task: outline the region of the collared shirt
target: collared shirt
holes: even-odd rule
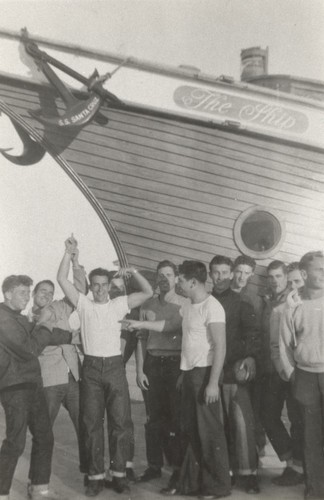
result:
[[[214,358],[214,346],[209,335],[208,329],[208,325],[212,323],[225,323],[225,313],[223,308],[219,302],[212,296],[208,296],[202,303],[194,304],[188,301],[182,307],[180,312],[183,318],[182,326],[183,332],[181,358],[181,370],[186,371],[190,370],[196,367],[204,367],[211,366]]]
[[[177,323],[178,318],[178,327],[170,331],[158,333],[149,331],[147,342],[147,351],[154,356],[167,356],[180,355],[182,336],[182,331],[180,309],[189,300],[174,292],[168,293],[164,300],[159,297],[153,297],[146,302],[141,308],[140,313],[140,320],[156,321],[163,320],[172,323]]]
[[[79,315],[81,326],[81,336],[84,353],[87,355],[102,357],[111,357],[121,354],[121,324],[119,323],[129,311],[127,296],[118,297],[103,304],[97,303],[80,293],[76,311]]]

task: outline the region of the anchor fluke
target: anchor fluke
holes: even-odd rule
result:
[[[18,156],[8,154],[7,151],[12,150],[12,148],[0,149],[1,154],[8,160],[13,163],[18,165],[25,166],[31,165],[37,163],[42,159],[46,152],[44,148],[37,142],[32,139],[29,135],[22,127],[12,120],[11,121],[19,136],[23,143],[24,148],[22,154]]]

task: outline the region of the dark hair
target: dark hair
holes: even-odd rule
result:
[[[108,274],[107,274],[109,282],[110,283],[113,279],[117,277],[116,275],[118,272],[118,270],[110,270],[112,271],[107,271]]]
[[[251,267],[252,269],[252,271],[254,271],[256,266],[256,261],[251,257],[244,255],[240,255],[235,259],[234,264],[234,270],[237,266],[242,265],[247,265]]]
[[[324,258],[324,255],[322,251],[313,251],[306,253],[301,259],[299,263],[299,268],[305,270],[307,269],[310,262],[315,258]]]
[[[39,287],[43,284],[47,284],[51,286],[53,289],[53,291],[55,291],[55,287],[54,283],[50,280],[43,280],[39,282],[38,282],[34,288],[33,293],[34,294],[38,291]]]
[[[25,275],[11,275],[7,277],[3,280],[2,286],[2,290],[3,294],[14,289],[21,285],[29,287],[32,286],[33,282],[31,278],[29,276]]]
[[[296,270],[300,270],[299,262],[295,261],[296,262],[293,262],[287,265],[287,274],[291,272]]]
[[[107,269],[101,268],[95,268],[97,269],[93,269],[89,274],[88,279],[89,277],[90,287],[92,283],[92,278],[95,276],[106,276],[108,280],[108,284],[111,280],[111,277],[112,271],[108,271]]]
[[[224,264],[229,266],[232,272],[234,266],[233,261],[228,257],[221,255],[217,255],[213,257],[209,264],[209,269],[211,272],[213,264],[214,265],[219,265]]]
[[[207,272],[206,265],[199,261],[186,260],[188,261],[183,261],[183,262],[179,267],[179,274],[183,275],[187,281],[188,280],[194,278],[199,282],[201,283],[205,283],[207,279]]]
[[[178,269],[176,265],[172,262],[169,260],[164,260],[160,262],[159,263],[157,266],[157,271],[158,271],[163,268],[168,267],[172,268],[176,277],[178,274]]]
[[[267,267],[267,272],[269,272],[269,271],[281,268],[284,274],[287,274],[287,267],[283,261],[277,260],[273,260]]]

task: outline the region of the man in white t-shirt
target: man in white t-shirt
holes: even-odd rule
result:
[[[231,487],[227,447],[221,415],[219,380],[222,372],[226,351],[225,316],[224,309],[216,299],[207,293],[205,286],[207,275],[206,265],[196,261],[185,261],[179,267],[179,287],[184,295],[190,299],[180,310],[183,331],[181,356],[182,384],[182,403],[181,414],[184,448],[183,452],[184,458],[181,467],[178,486],[167,494],[186,494],[199,493],[201,499],[217,498],[229,496]],[[167,332],[177,327],[176,321],[143,321],[125,320],[124,327],[131,329],[143,328],[158,332]]]
[[[182,388],[183,395],[182,400],[183,427],[186,440],[194,453],[197,462],[200,466],[198,487],[201,498],[217,498],[230,495],[230,481],[228,455],[226,441],[221,416],[219,381],[223,368],[226,352],[225,313],[223,308],[215,298],[207,293],[205,286],[207,275],[206,267],[203,263],[194,261],[185,261],[179,267],[179,286],[182,291],[191,301],[181,308],[183,336],[181,358],[181,369],[184,373]]]
[[[141,291],[109,300],[109,272],[101,268],[96,269],[89,273],[90,289],[93,295],[93,300],[80,293],[68,279],[71,257],[77,246],[77,241],[70,237],[66,242],[66,250],[58,271],[57,279],[66,296],[76,308],[81,324],[81,337],[84,353],[84,361],[82,370],[81,393],[81,415],[85,433],[85,444],[87,452],[88,470],[88,478],[85,495],[90,496],[96,496],[103,489],[105,476],[104,461],[104,415],[107,411],[110,441],[110,467],[113,478],[113,488],[120,493],[128,489],[125,477],[126,462],[130,454],[130,447],[132,443],[132,427],[129,393],[125,370],[121,353],[121,320],[130,310],[140,305],[153,295],[151,287],[147,281],[136,269],[132,268],[122,270],[121,275],[131,275],[136,281]]]

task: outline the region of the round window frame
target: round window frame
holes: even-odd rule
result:
[[[277,211],[265,206],[254,206],[247,209],[241,213],[235,222],[234,227],[234,239],[235,243],[238,248],[243,254],[254,258],[258,260],[263,260],[274,256],[281,248],[286,236],[286,231],[285,222],[281,216]],[[258,252],[250,249],[246,246],[242,239],[241,232],[242,226],[248,217],[257,212],[263,212],[267,213],[275,219],[276,219],[280,227],[281,231],[281,235],[278,241],[274,246],[269,249],[262,252]]]

